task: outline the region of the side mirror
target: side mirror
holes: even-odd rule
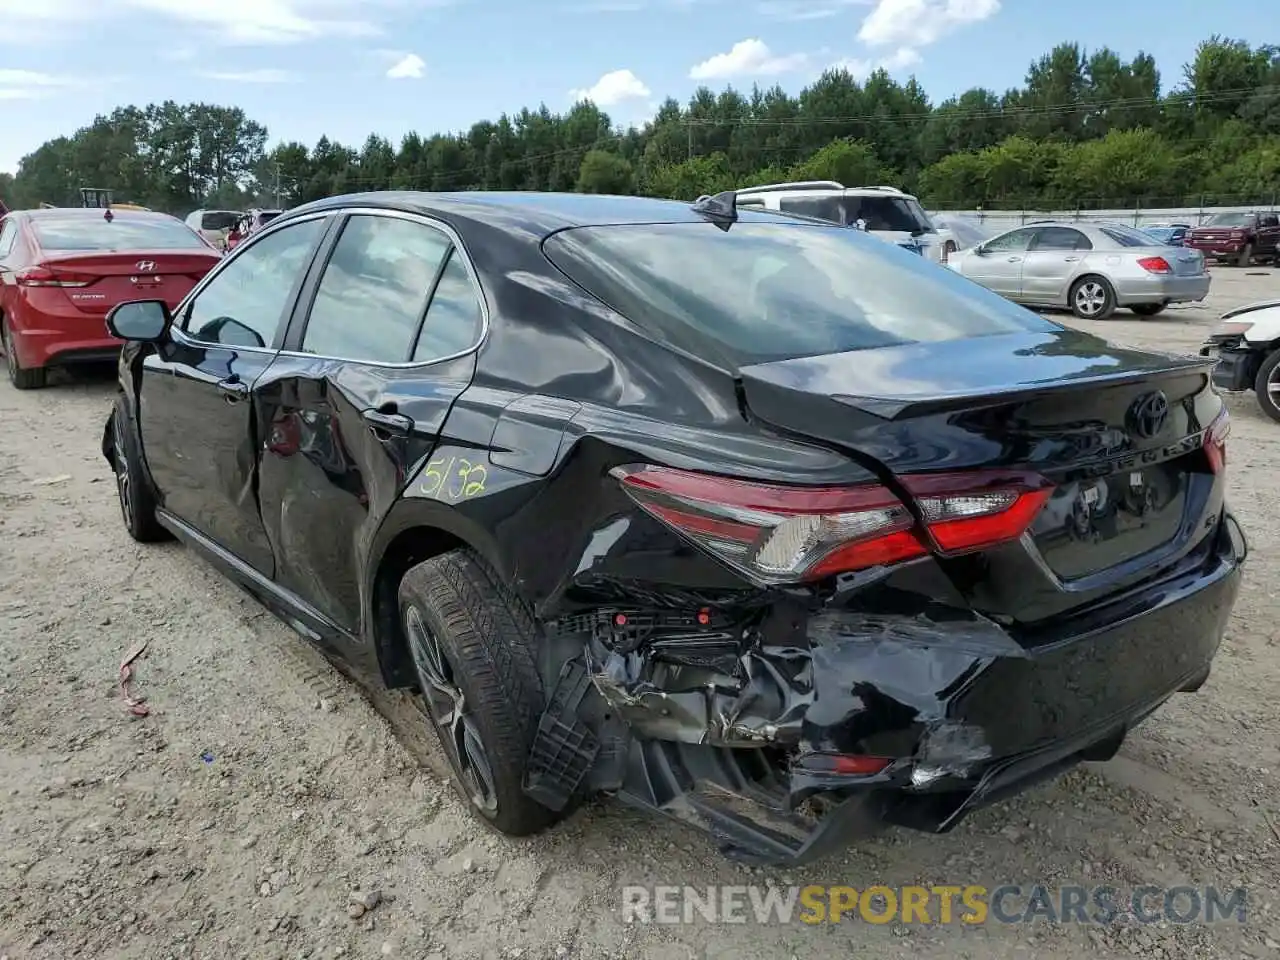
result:
[[[972,248],[972,253],[978,256],[985,256],[987,251],[984,244],[979,244]]]
[[[106,320],[107,329],[116,338],[128,341],[147,342],[159,342],[166,339],[173,318],[165,302],[158,300],[141,300],[119,304],[108,313]]]

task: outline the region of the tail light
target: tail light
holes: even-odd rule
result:
[[[1224,472],[1226,464],[1227,450],[1226,446],[1231,427],[1229,412],[1224,408],[1209,425],[1204,436],[1204,448],[1212,470],[1216,475]]]
[[[1142,257],[1137,260],[1138,265],[1148,272],[1159,274],[1167,274],[1172,272],[1171,266],[1166,259],[1160,256],[1152,256],[1150,257]]]
[[[958,474],[910,477],[903,481],[917,501],[923,524],[893,492],[878,483],[845,487],[793,487],[752,482],[652,466],[616,467],[611,473],[640,507],[716,557],[758,581],[774,583],[804,582],[922,557],[934,550],[946,554],[970,552],[1017,539],[1024,533],[1052,491],[1043,478],[1003,474]]]
[[[93,282],[96,278],[92,276],[57,270],[42,266],[37,266],[26,269],[16,274],[15,279],[18,285],[30,287],[81,287],[86,286]]]

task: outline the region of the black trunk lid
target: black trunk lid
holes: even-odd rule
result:
[[[1181,559],[1201,541],[1222,503],[1222,483],[1203,451],[1203,433],[1223,406],[1209,386],[1210,364],[1199,358],[1168,356],[1119,347],[1092,336],[1065,329],[900,346],[758,364],[740,369],[745,404],[752,415],[776,428],[838,446],[880,471],[891,484],[898,475],[1014,467],[1037,471],[1056,483],[1056,490],[1022,543],[947,562],[990,612],[1025,621],[1037,620],[1151,575]]]

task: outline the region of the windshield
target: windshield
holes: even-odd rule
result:
[[[201,229],[208,231],[223,231],[231,229],[243,214],[232,211],[209,211],[202,214]]]
[[[1135,228],[1131,228],[1116,224],[1099,227],[1101,232],[1123,247],[1148,247],[1164,245],[1149,234]]]
[[[1254,222],[1254,215],[1250,213],[1229,213],[1226,212],[1213,215],[1204,225],[1209,226],[1251,226]]]
[[[727,231],[702,223],[623,225],[573,228],[553,235],[543,245],[552,262],[587,291],[660,338],[695,355],[721,359],[731,366],[916,342],[960,339],[1014,332],[1059,330],[1058,326],[956,274],[855,231],[810,224],[739,221]]]
[[[47,251],[103,251],[126,250],[195,249],[208,250],[207,246],[198,235],[183,223],[169,219],[138,219],[117,217],[109,221],[97,216],[77,217],[38,218],[32,221],[32,228],[40,247]]]

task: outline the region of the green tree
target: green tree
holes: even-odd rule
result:
[[[578,191],[585,193],[602,194],[628,194],[634,192],[635,182],[635,172],[630,162],[617,154],[596,149],[587,152],[582,161],[577,186]]]

